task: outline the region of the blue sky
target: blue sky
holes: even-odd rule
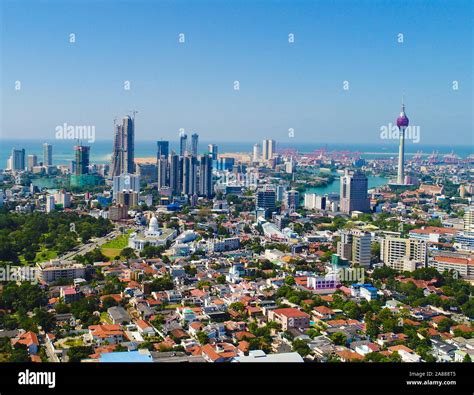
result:
[[[95,125],[98,139],[111,139],[113,118],[137,109],[136,138],[144,140],[176,139],[180,128],[198,132],[203,140],[230,141],[258,141],[267,137],[288,143],[288,128],[294,128],[294,142],[380,142],[380,127],[394,121],[400,109],[401,94],[405,95],[407,114],[412,124],[420,127],[422,144],[453,144],[453,138],[461,144],[472,144],[473,128],[473,21],[473,7],[470,1],[133,1],[18,1],[3,0],[1,8],[2,109],[1,138],[53,139],[56,125]],[[69,33],[76,34],[76,44],[69,43]],[[295,43],[288,44],[288,33],[295,34]],[[179,33],[185,33],[185,44],[178,43]],[[404,44],[397,43],[398,33],[404,34]],[[240,81],[240,91],[233,90],[234,80]],[[459,81],[459,91],[452,90],[453,80]],[[122,88],[126,80],[132,84],[128,92]],[[21,81],[21,91],[15,91],[15,81]],[[349,81],[349,91],[343,90],[343,81]]]

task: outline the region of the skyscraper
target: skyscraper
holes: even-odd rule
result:
[[[216,144],[209,144],[208,147],[209,154],[211,154],[212,158],[212,160],[217,160],[218,150],[218,148]]]
[[[264,210],[265,218],[269,217],[275,211],[276,207],[276,192],[273,186],[268,185],[258,189],[257,193],[256,202],[256,207],[257,211]]]
[[[340,210],[344,213],[349,213],[353,211],[370,212],[370,203],[368,195],[368,179],[364,174],[358,171],[351,175],[346,171],[345,175],[340,178]]]
[[[211,155],[204,155],[200,157],[199,172],[199,195],[209,198],[213,196],[213,189],[212,166],[212,160],[213,160]]]
[[[28,171],[33,171],[33,167],[36,166],[37,166],[37,156],[34,154],[30,154],[32,155],[28,155],[27,166]]]
[[[158,190],[159,190],[164,187],[168,187],[169,185],[169,178],[168,161],[167,157],[163,155],[161,155],[157,162],[157,172]]]
[[[259,154],[260,148],[259,144],[256,143],[253,148],[253,158],[252,158],[255,163],[259,161]]]
[[[180,194],[182,190],[182,168],[183,158],[179,156],[172,152],[169,158],[169,175],[170,173],[169,181],[169,185],[171,189],[171,193],[174,195]]]
[[[89,172],[88,165],[89,167],[89,160],[90,148],[91,147],[87,146],[78,145],[74,147],[75,155],[75,174],[77,175],[81,175],[88,174]]]
[[[124,173],[128,173],[132,174],[135,172],[134,153],[134,119],[129,116],[125,116],[122,120],[122,124],[116,124],[115,126],[114,147],[112,157],[111,176],[117,176]]]
[[[113,181],[113,193],[115,197],[118,192],[127,191],[133,191],[139,193],[140,191],[140,176],[125,173],[118,176],[114,176]]]
[[[191,153],[193,156],[197,156],[198,150],[198,142],[199,138],[198,134],[194,133],[191,137]]]
[[[265,161],[272,159],[273,156],[276,150],[276,145],[275,140],[268,139],[264,139],[266,140],[263,140],[262,149],[262,159]]]
[[[182,189],[182,193],[186,195],[190,196],[194,195],[197,191],[197,161],[195,156],[189,155],[185,155],[183,159],[182,184],[183,185]]]
[[[180,156],[184,156],[187,150],[187,134],[183,133],[180,136]]]
[[[49,143],[44,143],[43,146],[43,165],[46,166],[52,166],[52,161],[53,163],[52,156],[52,145],[48,144]]]
[[[404,180],[404,151],[405,131],[409,124],[409,120],[405,113],[405,106],[402,100],[402,106],[400,114],[396,121],[397,126],[399,129],[400,134],[399,145],[399,154],[398,165],[397,184],[401,185],[405,183]]]
[[[158,141],[157,142],[157,160],[163,156],[165,156],[165,158],[168,158],[169,152],[169,141],[160,140]]]
[[[12,152],[10,159],[10,169],[14,171],[21,171],[25,170],[25,149],[21,149],[21,150],[17,149],[13,149]]]

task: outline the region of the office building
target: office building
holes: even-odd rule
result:
[[[296,190],[289,190],[284,193],[284,203],[285,207],[288,211],[292,212],[298,209],[299,207],[299,192]]]
[[[27,170],[30,172],[32,172],[34,167],[38,165],[37,160],[37,156],[34,154],[30,154],[32,155],[28,155],[27,164]]]
[[[177,195],[181,194],[182,188],[182,170],[183,158],[179,156],[174,153],[172,153],[169,158],[170,158],[169,163],[169,184],[171,191],[172,195]]]
[[[198,151],[198,142],[199,138],[198,134],[195,133],[191,135],[191,154],[196,157],[197,157]]]
[[[368,194],[368,179],[362,172],[355,172],[354,174],[350,174],[346,171],[345,175],[340,178],[340,210],[344,213],[348,214],[353,211],[370,212],[370,202]]]
[[[111,176],[117,176],[126,173],[135,174],[134,151],[134,131],[135,119],[129,116],[122,117],[122,123],[115,125],[114,147],[112,157]]]
[[[138,206],[138,193],[131,190],[123,190],[125,191],[120,191],[116,193],[116,204],[125,206],[128,208]]]
[[[55,204],[54,197],[53,195],[50,195],[46,196],[46,212],[49,213],[55,210]]]
[[[44,143],[43,146],[43,166],[52,166],[53,162],[52,155],[52,145],[48,144],[49,143]]]
[[[126,173],[119,176],[114,176],[113,181],[113,191],[114,197],[118,192],[125,191],[133,191],[139,194],[140,190],[140,176]]]
[[[183,133],[180,136],[180,153],[179,155],[183,157],[187,151],[187,134]]]
[[[212,165],[213,160],[211,155],[204,155],[200,157],[199,172],[199,195],[204,197],[211,198],[213,195],[213,188]]]
[[[267,161],[273,158],[273,156],[276,152],[276,145],[275,140],[268,139],[264,139],[262,145],[262,160]]]
[[[256,143],[253,147],[253,155],[252,160],[255,164],[256,163],[259,161],[260,155],[260,148],[259,144]]]
[[[304,196],[304,205],[305,209],[312,210],[316,209],[319,210],[326,210],[326,206],[327,202],[328,201],[327,196],[324,196],[318,195],[314,193],[306,193]]]
[[[263,210],[265,218],[270,217],[276,208],[276,192],[274,186],[265,186],[258,189],[257,192],[256,203],[256,207],[257,211]]]
[[[75,155],[75,175],[84,175],[89,173],[89,162],[90,152],[90,148],[91,147],[87,146],[78,145],[74,147]]]
[[[159,190],[165,187],[169,187],[169,171],[168,160],[166,156],[163,155],[157,159],[157,174],[158,190]]]
[[[21,171],[25,170],[25,149],[13,149],[9,161],[9,168],[14,171]]]
[[[182,193],[186,195],[191,196],[197,193],[197,161],[195,156],[190,155],[186,155],[183,159],[182,184],[183,186]]]
[[[158,160],[163,156],[166,158],[168,158],[169,152],[169,141],[160,140],[158,141],[157,142],[157,160]]]
[[[370,266],[371,258],[371,235],[368,233],[356,230],[352,231],[352,263],[357,265],[366,267]]]
[[[209,144],[208,147],[209,154],[212,156],[212,160],[217,160],[218,152],[218,148],[216,144]]]

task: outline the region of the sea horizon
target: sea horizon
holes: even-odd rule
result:
[[[311,153],[317,150],[323,149],[329,152],[336,151],[349,151],[355,153],[360,153],[361,158],[370,159],[385,159],[398,156],[398,146],[397,141],[392,141],[380,143],[331,143],[291,141],[277,141],[277,149],[293,149],[301,153]],[[54,164],[68,164],[74,157],[73,147],[77,144],[77,140],[9,139],[0,139],[0,168],[4,168],[13,148],[26,150],[26,155],[33,154],[38,155],[38,161],[42,161],[42,143],[48,143],[53,145],[53,156]],[[418,153],[426,157],[436,151],[440,156],[453,153],[464,159],[474,153],[472,145],[425,145],[408,142],[405,147],[405,154],[408,158]],[[198,153],[204,153],[207,149],[207,144],[217,144],[219,153],[251,153],[256,141],[208,141],[204,140],[199,142]],[[92,163],[109,163],[112,152],[113,140],[96,140],[90,143],[83,141],[83,145],[91,146],[90,159]],[[156,140],[135,140],[135,158],[145,158],[156,157],[156,144]],[[170,139],[170,150],[179,151],[179,141]]]

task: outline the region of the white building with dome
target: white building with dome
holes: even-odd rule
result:
[[[147,229],[142,232],[135,232],[129,235],[129,239],[128,246],[136,250],[141,251],[147,244],[154,247],[166,245],[168,241],[172,241],[177,235],[176,229],[172,228],[159,228],[158,220],[154,215],[150,220]]]

